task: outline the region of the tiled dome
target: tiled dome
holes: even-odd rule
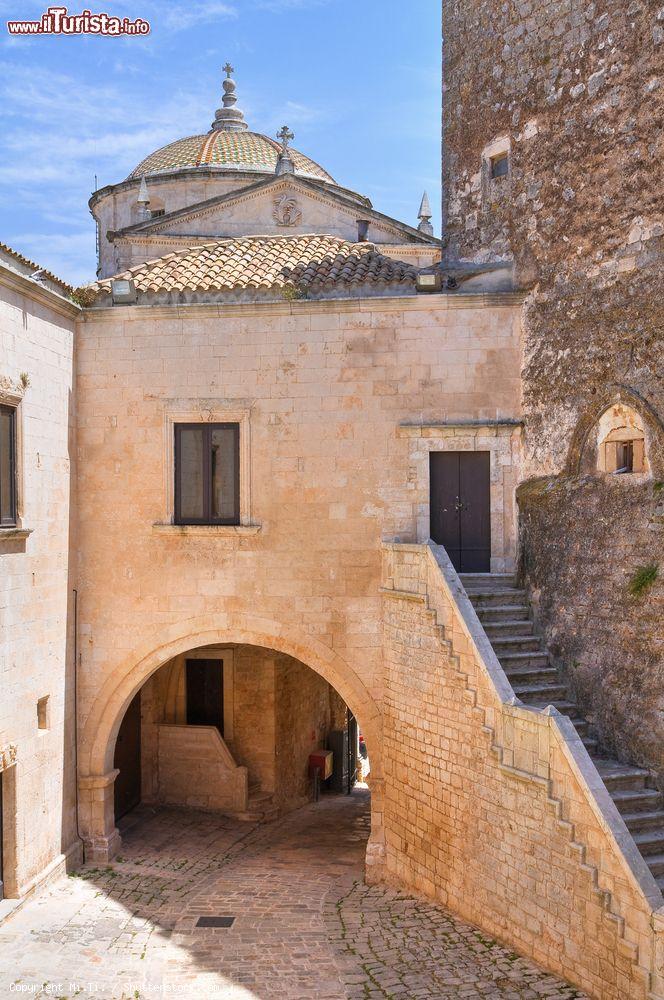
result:
[[[150,154],[129,174],[129,179],[134,179],[142,176],[184,169],[207,168],[223,170],[235,170],[274,174],[281,146],[277,141],[256,132],[216,128],[207,134],[187,137],[175,141]],[[306,176],[332,183],[336,182],[318,163],[294,149],[288,148],[297,175]]]

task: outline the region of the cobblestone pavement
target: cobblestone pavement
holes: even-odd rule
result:
[[[192,811],[142,810],[134,826],[125,831],[121,857],[105,868],[87,867],[26,903],[0,929],[0,995],[147,1000],[154,997],[305,1000],[343,1000],[365,998],[500,998],[504,1000],[569,999],[582,996],[431,904],[386,888],[368,888],[362,881],[362,859],[368,831],[368,793],[357,789],[352,797],[328,797],[277,822],[258,827]],[[199,917],[234,916],[231,928],[197,928]]]

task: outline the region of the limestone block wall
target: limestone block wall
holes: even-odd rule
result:
[[[216,727],[160,724],[157,728],[158,750],[158,801],[168,804],[181,805],[215,811],[244,812],[247,806],[248,786],[247,767],[237,766]]]
[[[338,696],[326,681],[312,670],[287,657],[280,657],[277,667],[275,713],[276,735],[276,802],[292,808],[309,800],[311,793],[311,780],[308,773],[308,755],[316,749],[327,747],[327,734],[333,727],[333,708],[338,708]]]
[[[4,760],[4,868],[5,896],[22,896],[37,882],[77,859],[74,725],[74,592],[76,581],[72,552],[75,544],[74,517],[75,414],[73,404],[74,325],[78,309],[72,303],[0,265],[0,402],[17,407],[19,529],[0,528],[0,760]],[[43,728],[39,728],[37,702],[46,697]]]
[[[383,691],[380,622],[381,537],[415,540],[428,508],[427,468],[411,454],[410,438],[400,436],[400,425],[520,417],[520,319],[519,296],[437,296],[232,306],[117,307],[85,311],[81,323],[77,386],[78,396],[81,667],[79,693],[82,774],[110,774],[118,722],[133,693],[161,664],[193,647],[218,643],[260,646],[292,656],[323,675],[355,713],[371,747],[376,803],[380,794],[380,707]],[[234,527],[181,528],[173,525],[173,423],[192,420],[240,422],[241,525]],[[97,824],[108,814],[91,806]],[[237,748],[236,759],[253,766]]]
[[[384,576],[385,707],[384,732],[386,873],[401,884],[425,893],[600,1000],[664,996],[661,944],[661,896],[570,722],[554,712],[540,713],[518,703],[444,551],[426,546],[386,545]]]

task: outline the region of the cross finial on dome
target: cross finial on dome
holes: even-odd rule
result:
[[[283,125],[280,131],[275,136],[281,141],[282,147],[282,154],[286,154],[289,141],[294,139],[294,133],[288,129],[288,125]]]
[[[215,119],[212,125],[212,130],[239,131],[248,129],[241,110],[233,106],[237,103],[236,85],[231,75],[234,71],[234,67],[228,61],[222,69],[227,74],[222,84],[224,92],[222,100],[223,107],[216,111]]]
[[[287,174],[294,174],[295,168],[288,146],[289,141],[294,138],[293,132],[289,130],[287,125],[283,125],[280,131],[275,135],[281,142],[281,149],[279,153],[275,171],[276,175]]]

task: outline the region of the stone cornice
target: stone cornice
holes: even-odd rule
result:
[[[233,316],[262,315],[283,316],[328,313],[405,312],[414,311],[443,312],[473,309],[500,308],[514,309],[522,305],[526,296],[523,292],[463,293],[456,292],[431,295],[385,296],[358,298],[346,298],[284,302],[210,303],[159,305],[110,306],[83,310],[81,316],[83,323],[112,320],[119,322],[137,320],[181,317],[186,318],[229,317]]]
[[[81,309],[77,304],[57,293],[41,285],[32,279],[16,272],[0,263],[0,283],[16,292],[44,305],[56,312],[67,317],[74,318],[80,313]]]

